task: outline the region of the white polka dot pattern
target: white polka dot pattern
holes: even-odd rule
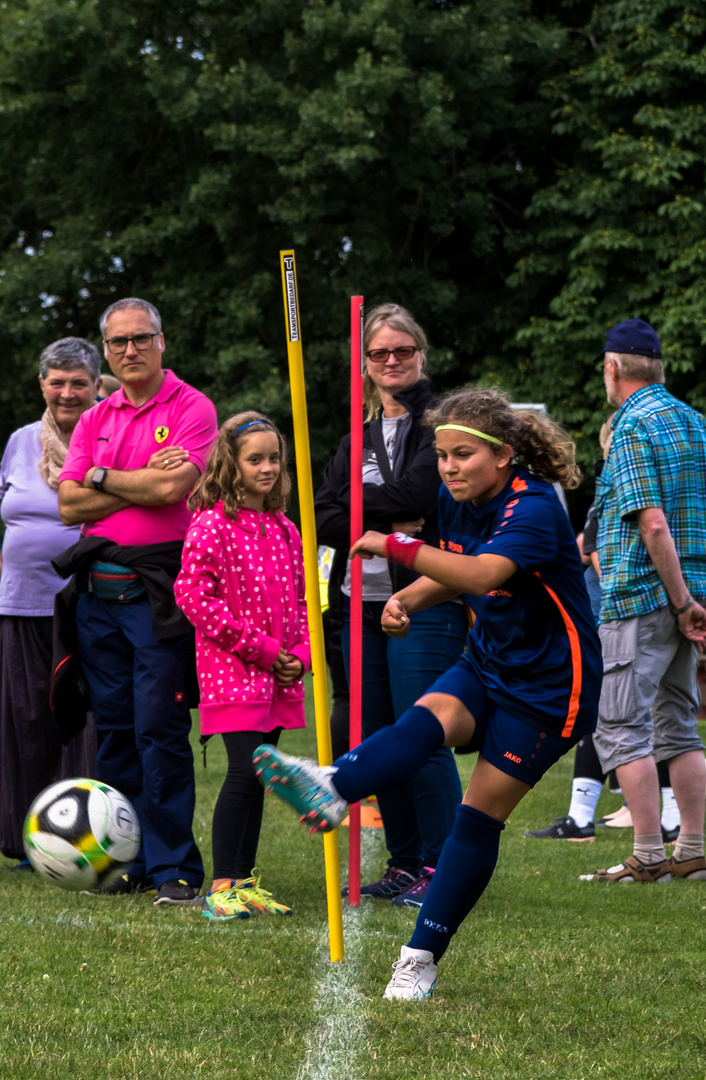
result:
[[[185,539],[181,570],[175,582],[176,601],[196,629],[197,663],[202,706],[234,704],[232,725],[218,730],[252,729],[253,725],[236,706],[257,703],[269,709],[273,722],[265,731],[281,722],[283,727],[303,725],[303,686],[301,678],[290,687],[281,687],[269,670],[281,648],[299,658],[307,671],[311,667],[301,540],[295,526],[281,513],[240,510],[235,519],[228,518],[218,503],[215,508],[195,514]],[[301,721],[295,724],[285,722],[291,711],[284,706],[301,704]],[[284,717],[276,717],[277,704]]]

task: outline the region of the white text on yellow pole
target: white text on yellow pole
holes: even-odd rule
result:
[[[318,575],[317,551],[306,397],[300,330],[295,258],[294,251],[280,251],[294,432],[309,626],[311,642],[314,700],[319,764],[331,764],[332,758],[327,678]],[[330,949],[331,962],[342,960],[344,954],[339,859],[337,834],[336,830],[323,834]]]

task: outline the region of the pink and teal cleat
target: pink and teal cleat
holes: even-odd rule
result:
[[[348,804],[338,793],[333,783],[333,776],[336,771],[332,766],[320,766],[312,760],[286,755],[272,745],[264,744],[257,748],[253,756],[256,774],[264,787],[292,805],[301,816],[300,820],[313,833],[330,831],[338,827],[347,812]]]

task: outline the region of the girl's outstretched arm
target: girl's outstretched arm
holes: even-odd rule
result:
[[[506,556],[484,553],[479,556],[468,556],[442,550],[417,542],[409,542],[405,563],[421,575],[452,591],[454,595],[461,592],[480,596],[502,584],[517,571],[518,565]],[[350,555],[369,558],[373,555],[391,558],[387,535],[367,531],[351,548]]]

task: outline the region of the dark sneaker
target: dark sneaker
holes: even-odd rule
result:
[[[568,840],[578,842],[595,841],[595,826],[593,821],[584,827],[577,826],[573,818],[569,816],[557,818],[555,824],[544,829],[536,831],[524,831],[525,838]]]
[[[29,860],[25,858],[21,860],[15,865],[10,868],[10,872],[34,872],[34,868]]]
[[[417,909],[421,908],[434,875],[434,868],[423,867],[420,876],[402,892],[392,899],[392,906],[413,908]]]
[[[138,876],[127,874],[122,875],[109,886],[87,890],[82,890],[82,895],[99,895],[106,896],[129,895],[154,891],[154,886],[150,880]]]
[[[671,844],[675,843],[679,835],[680,829],[680,825],[672,829],[667,829],[663,826],[661,826],[662,839],[664,844]]]
[[[182,879],[172,879],[160,884],[153,905],[168,904],[191,905],[203,905],[203,898],[198,887]]]
[[[389,867],[380,880],[361,887],[360,894],[367,897],[391,900],[417,881],[415,875],[403,870],[393,867]],[[348,896],[348,887],[344,887],[341,894],[344,898]]]

